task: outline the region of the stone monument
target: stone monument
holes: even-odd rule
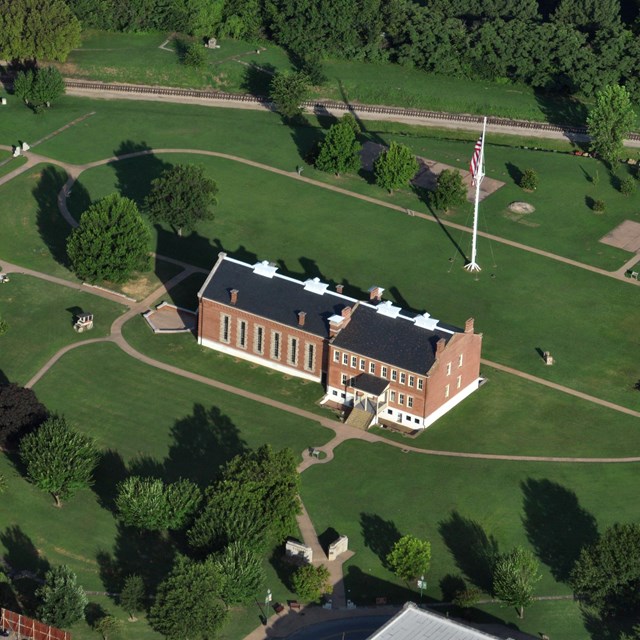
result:
[[[287,539],[285,547],[285,553],[288,558],[311,564],[313,560],[313,552],[311,548],[305,544],[292,539]]]
[[[344,535],[341,536],[335,541],[329,545],[328,554],[328,560],[333,561],[339,556],[344,553],[348,550],[348,537]]]

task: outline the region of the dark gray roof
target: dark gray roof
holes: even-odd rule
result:
[[[374,307],[360,303],[352,314],[350,322],[334,339],[332,346],[350,351],[423,375],[429,371],[434,363],[437,342],[442,337],[448,342],[453,334],[438,329],[432,330],[417,326],[405,315],[394,318],[378,313]]]
[[[364,373],[354,378],[352,385],[355,388],[364,391],[364,392],[378,396],[382,394],[389,385],[389,381],[370,374]]]
[[[330,291],[320,294],[305,289],[304,283],[278,274],[268,277],[254,273],[253,266],[225,258],[218,265],[201,292],[203,298],[230,305],[230,290],[238,289],[238,300],[233,307],[288,326],[295,327],[312,334],[323,337],[329,337],[328,317],[340,313],[345,306],[353,306],[353,300]],[[298,314],[301,310],[306,313],[304,327],[298,327]]]

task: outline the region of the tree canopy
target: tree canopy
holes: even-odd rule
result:
[[[71,234],[67,242],[67,254],[75,273],[80,279],[93,283],[105,280],[118,283],[127,281],[134,271],[147,269],[149,262],[150,231],[141,216],[134,202],[117,194],[111,194],[91,205],[81,216],[79,225]]]
[[[498,557],[495,564],[493,576],[493,587],[495,595],[506,605],[516,607],[520,618],[524,618],[524,608],[532,602],[535,584],[540,580],[541,576],[538,572],[539,565],[532,552],[521,547],[516,547],[511,551]]]
[[[217,204],[216,196],[218,188],[214,180],[206,176],[202,167],[194,165],[176,165],[164,171],[160,177],[153,180],[151,184],[151,190],[146,199],[144,208],[153,222],[163,222],[172,226],[181,237],[183,230],[192,231],[199,221],[213,218],[212,207]]]
[[[631,102],[630,95],[624,86],[609,85],[596,95],[596,104],[590,111],[587,119],[588,131],[591,138],[591,150],[611,164],[615,163],[623,148],[623,139],[629,132],[635,122],[635,114]]]
[[[234,457],[224,468],[218,481],[206,491],[204,508],[189,531],[189,540],[193,547],[209,551],[222,549],[232,542],[241,541],[252,550],[261,553],[271,544],[282,541],[296,529],[296,516],[299,512],[299,476],[294,454],[287,448],[275,453],[268,444],[256,450]]]
[[[293,590],[301,600],[308,602],[318,601],[323,594],[329,594],[333,592],[333,587],[330,581],[330,573],[325,565],[313,566],[315,565],[305,564],[295,571],[292,577],[292,586]]]
[[[92,475],[98,460],[98,454],[92,439],[77,432],[70,427],[64,417],[55,415],[46,420],[37,430],[24,436],[20,443],[20,454],[29,478],[39,489],[51,493],[58,507],[62,506],[62,500],[69,498],[78,490],[89,487],[93,483]]]
[[[150,625],[157,631],[168,637],[208,640],[215,636],[216,632],[222,625],[226,617],[226,608],[221,596],[223,581],[213,559],[209,558],[203,562],[197,562],[181,556],[177,560],[169,576],[159,585],[154,603],[149,614]]]
[[[236,541],[231,543],[220,553],[215,557],[215,563],[222,580],[221,594],[223,599],[228,606],[240,604],[250,601],[262,587],[266,579],[265,572],[262,565],[262,558],[253,550],[245,546],[242,541]]]
[[[128,613],[130,621],[135,621],[135,614],[144,610],[145,604],[146,592],[144,582],[141,576],[133,574],[128,576],[125,580],[118,600],[120,606]]]
[[[409,582],[423,575],[428,572],[430,566],[431,554],[431,547],[429,542],[422,540],[412,535],[405,535],[396,542],[387,557],[387,562],[394,573],[403,580]]]
[[[38,616],[45,623],[62,628],[67,628],[83,618],[85,608],[88,603],[88,599],[82,587],[77,584],[77,576],[67,565],[60,565],[47,571],[44,583],[36,592],[40,599],[41,603],[38,610]]]
[[[357,141],[354,129],[350,122],[346,121],[334,124],[329,129],[321,145],[315,165],[320,171],[332,172],[338,175],[344,173],[357,172],[362,164],[360,156],[361,146]]]
[[[438,176],[436,189],[431,196],[431,200],[434,207],[439,210],[446,211],[452,207],[459,206],[466,202],[467,194],[467,189],[464,184],[460,172],[456,170],[445,169]]]
[[[575,593],[587,603],[597,608],[602,615],[620,615],[637,610],[640,605],[640,523],[614,524],[604,532],[598,541],[591,545],[583,548],[572,572],[571,583]]]
[[[40,60],[65,61],[71,50],[80,46],[81,24],[66,3],[62,0],[0,0],[0,57],[6,60]]]
[[[197,509],[202,498],[200,490],[196,485],[188,480],[182,479],[174,483],[166,484],[160,479],[132,476],[119,483],[116,504],[119,519],[126,525],[152,531],[158,531],[166,529],[179,529],[186,525]]]
[[[48,415],[46,408],[39,402],[33,389],[21,387],[15,383],[0,385],[0,447],[4,447],[10,442],[14,442],[25,433],[34,429],[44,422]]]
[[[289,120],[298,116],[302,113],[302,102],[308,97],[309,83],[308,78],[306,74],[302,72],[279,72],[274,75],[270,84],[270,97],[274,105],[277,112],[284,118]]]
[[[418,170],[418,163],[412,151],[406,146],[392,141],[388,149],[382,152],[376,160],[374,164],[374,172],[377,185],[389,191],[389,193],[402,187],[407,186]]]
[[[65,90],[64,82],[60,71],[54,67],[45,67],[34,70],[19,71],[14,80],[14,94],[26,103],[31,105],[35,112],[39,112],[45,107],[50,107],[52,102],[64,94]]]

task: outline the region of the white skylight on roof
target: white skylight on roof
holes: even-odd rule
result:
[[[256,263],[253,267],[254,274],[260,275],[269,278],[273,278],[277,271],[277,267],[271,265],[268,261],[264,260],[264,261]]]
[[[397,318],[401,311],[401,308],[393,305],[390,301],[386,301],[379,304],[375,307],[376,311],[382,315],[387,316],[393,318]]]
[[[325,283],[322,283],[318,277],[314,277],[316,278],[306,280],[304,283],[304,289],[320,295],[323,295],[326,291],[329,285]]]
[[[415,325],[433,331],[437,326],[439,321],[436,319],[430,317],[430,314],[425,312],[424,314],[416,316],[413,320]]]

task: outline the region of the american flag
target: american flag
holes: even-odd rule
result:
[[[475,184],[476,176],[479,169],[480,156],[482,147],[482,136],[480,136],[477,141],[475,146],[473,155],[470,164],[470,172],[472,176],[474,185]]]

